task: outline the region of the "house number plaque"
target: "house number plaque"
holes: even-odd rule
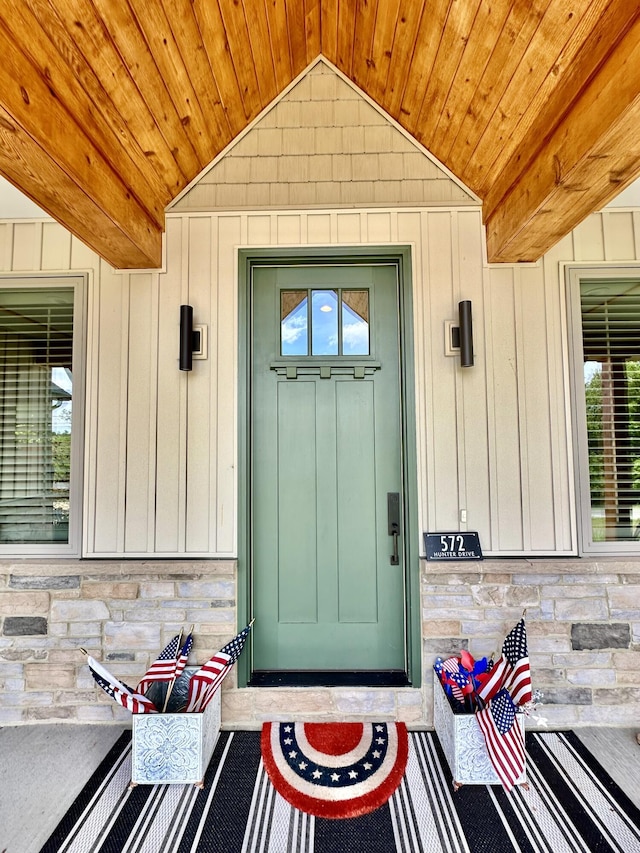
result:
[[[478,532],[463,531],[447,532],[423,533],[427,560],[442,561],[482,560],[483,558]]]

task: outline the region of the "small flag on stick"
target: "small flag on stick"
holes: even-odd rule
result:
[[[251,622],[232,640],[222,648],[192,676],[189,685],[189,690],[186,709],[187,712],[202,712],[206,707],[225,677],[230,671],[232,666],[239,657],[243,649],[253,622]]]
[[[114,677],[106,668],[92,657],[88,656],[87,661],[92,675],[97,684],[114,700],[132,713],[157,713],[157,709],[154,703],[142,694],[135,691],[123,682]]]
[[[137,685],[136,691],[145,694],[153,682],[169,682],[174,676],[178,661],[178,648],[182,634],[178,634],[168,643]]]
[[[502,688],[485,709],[476,712],[476,719],[485,738],[487,753],[497,775],[508,792],[523,774],[525,766],[525,745],[522,730],[516,720],[515,706],[507,690]]]
[[[532,700],[532,690],[525,623],[523,617],[518,624],[508,634],[502,646],[502,654],[494,666],[490,671],[489,676],[479,688],[476,693],[483,701],[487,702],[497,695],[502,688],[508,689],[514,704],[518,706]]]

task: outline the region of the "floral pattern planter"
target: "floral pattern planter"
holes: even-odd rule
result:
[[[203,713],[133,714],[132,767],[132,784],[185,784],[192,783],[201,786],[218,737],[220,726],[220,691],[219,689]]]
[[[482,785],[501,784],[487,753],[484,737],[473,714],[454,714],[449,702],[436,673],[434,671],[434,727],[449,765],[456,787],[462,784],[478,784]],[[516,724],[520,725],[524,735],[524,714],[518,713],[516,717]],[[526,783],[526,769],[515,784]]]

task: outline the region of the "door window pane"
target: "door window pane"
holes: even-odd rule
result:
[[[306,290],[282,290],[281,295],[281,355],[286,356],[293,355],[304,356],[308,355],[308,296]]]
[[[71,463],[71,435],[73,386],[72,369],[74,288],[26,288],[22,289],[0,289],[0,543],[63,543],[69,541],[69,530]]]
[[[348,355],[369,355],[369,295],[367,290],[351,291],[344,290],[342,294],[342,326],[343,354]]]
[[[592,538],[594,542],[640,540],[640,282],[581,282],[581,299],[587,432],[588,442]]]
[[[338,330],[338,295],[336,290],[313,290],[312,295],[312,355],[339,355]]]

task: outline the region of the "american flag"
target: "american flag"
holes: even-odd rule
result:
[[[176,680],[180,677],[188,661],[188,657],[190,653],[193,643],[193,634],[190,633],[184,643],[181,650],[176,663],[175,672],[174,676]]]
[[[88,656],[87,661],[92,675],[97,684],[112,698],[125,708],[133,713],[157,713],[157,709],[154,703],[142,694],[135,691],[123,682],[114,677],[106,668],[92,657]]]
[[[486,702],[490,700],[503,688],[509,690],[513,703],[517,706],[530,701],[532,697],[532,690],[525,623],[523,618],[507,636],[503,644],[501,656],[490,672],[488,679],[483,683],[477,691],[477,695]]]
[[[509,791],[523,774],[525,766],[525,747],[523,734],[520,725],[516,722],[515,706],[507,690],[502,688],[485,709],[476,712],[476,719],[485,738],[487,752],[496,773],[505,789]]]
[[[232,640],[221,649],[191,677],[187,701],[186,712],[203,712],[219,686],[241,654],[251,627],[250,623]]]
[[[174,678],[178,661],[178,649],[180,641],[180,635],[176,635],[165,647],[137,685],[136,691],[140,693],[146,693],[152,683],[157,682],[167,682]]]

